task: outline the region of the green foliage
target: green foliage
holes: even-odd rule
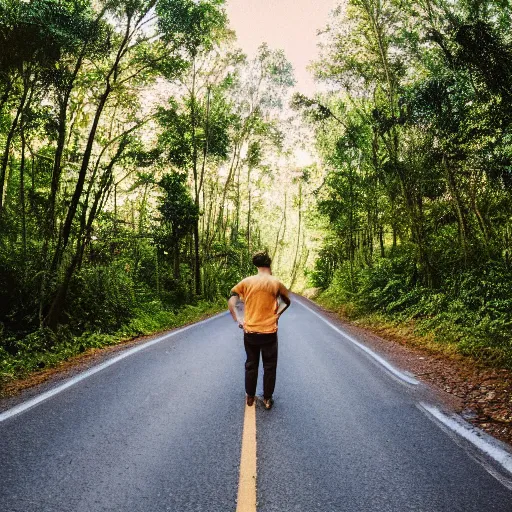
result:
[[[178,244],[181,239],[191,231],[198,218],[199,212],[191,197],[188,189],[185,184],[186,180],[186,174],[170,173],[164,176],[159,184],[165,193],[159,206],[159,210],[162,216],[162,221],[164,225],[169,225],[171,240],[168,248]]]
[[[165,39],[172,41],[176,45],[182,47],[191,55],[196,55],[200,49],[209,49],[225,30],[227,19],[223,8],[224,0],[159,0],[156,7],[159,18],[159,24]]]
[[[4,360],[2,372],[11,376],[50,365],[85,350],[114,343],[123,338],[153,332],[186,322],[226,297],[232,285],[253,270],[249,260],[253,248],[262,244],[258,223],[262,207],[259,185],[269,186],[274,172],[268,161],[271,150],[283,151],[284,134],[276,120],[288,87],[293,84],[292,68],[282,52],[263,45],[251,62],[232,45],[233,33],[228,29],[223,0],[109,0],[101,3],[90,0],[0,0],[0,205],[0,358]],[[153,92],[174,91],[165,109]]]
[[[59,70],[59,61],[64,53],[76,51],[83,40],[89,37],[92,29],[92,13],[87,1],[79,2],[72,1],[62,2],[56,2],[52,0],[38,0],[29,2],[7,1],[0,2],[0,25],[4,28],[0,33],[0,43],[3,48],[9,48],[9,51],[3,52],[0,58],[0,66],[3,71],[20,69],[25,64],[34,64],[49,69],[54,68]]]
[[[204,105],[197,102],[196,98],[188,100],[184,108],[174,99],[170,99],[168,108],[159,108],[158,115],[158,120],[163,129],[159,137],[159,143],[170,163],[182,170],[186,170],[192,163],[194,156],[198,153],[202,154],[207,147],[209,156],[224,159],[227,155],[230,142],[228,131],[235,118],[226,99],[219,89],[213,91],[212,105],[209,109]],[[195,128],[192,127],[192,107],[194,111]],[[197,125],[202,126],[199,130]]]
[[[337,305],[350,304],[351,314],[366,315],[378,314],[395,321],[413,322],[419,333],[433,333],[437,341],[457,344],[459,351],[500,364],[512,365],[510,295],[511,278],[510,265],[511,174],[512,80],[511,68],[510,5],[502,2],[385,2],[352,0],[336,11],[324,36],[324,56],[316,66],[317,76],[338,87],[332,94],[309,98],[296,94],[292,102],[315,128],[318,147],[329,170],[323,190],[319,193],[317,210],[328,222],[328,233],[311,277],[312,284],[324,288],[324,298]]]
[[[460,352],[490,363],[512,367],[512,321],[510,314],[512,303],[512,279],[509,267],[499,264],[456,274],[446,280],[442,289],[434,290],[414,283],[411,256],[404,252],[392,259],[378,259],[373,266],[358,270],[350,280],[348,264],[337,270],[329,286],[319,298],[332,307],[349,309],[353,318],[364,317],[377,312],[390,321],[407,322],[413,320],[416,332],[421,335],[433,333],[437,342],[455,344]]]
[[[184,325],[226,309],[225,300],[212,302],[202,301],[188,305],[176,310],[170,310],[158,300],[145,304],[143,308],[137,308],[133,317],[111,334],[102,333],[97,331],[85,331],[78,335],[72,335],[69,331],[62,329],[57,333],[49,329],[41,329],[33,332],[16,342],[16,354],[11,354],[0,345],[0,383],[25,376],[32,371],[53,367],[90,349],[98,349],[143,335],[148,335]]]
[[[75,277],[69,293],[70,306],[68,310],[69,324],[75,331],[90,331],[111,332],[127,321],[134,315],[137,299],[134,280],[130,272],[128,263],[121,260],[117,260],[108,266],[93,266],[82,269]]]

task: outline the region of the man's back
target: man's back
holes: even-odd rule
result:
[[[277,331],[278,307],[279,306],[278,299],[280,295],[288,297],[288,292],[286,288],[278,279],[267,273],[257,273],[259,274],[245,278],[232,289],[232,292],[237,293],[245,303],[244,328],[244,332],[271,333]]]

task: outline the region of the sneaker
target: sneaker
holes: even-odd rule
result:
[[[274,402],[275,401],[271,398],[267,399],[263,399],[263,404],[266,410],[270,410],[272,407]]]
[[[246,402],[248,406],[252,406],[254,404],[255,398],[256,397],[252,396],[247,395],[246,398]]]

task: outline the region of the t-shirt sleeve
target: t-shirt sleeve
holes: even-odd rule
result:
[[[240,296],[243,296],[245,292],[245,284],[243,280],[240,282],[231,289],[231,294],[236,294]]]
[[[279,295],[282,296],[283,296],[289,299],[289,292],[287,288],[280,282],[279,285]]]

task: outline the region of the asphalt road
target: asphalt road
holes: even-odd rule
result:
[[[5,512],[92,512],[105,511],[142,512],[235,511],[244,413],[243,368],[244,356],[241,332],[226,314],[147,347],[81,381],[37,405],[0,423],[0,511]],[[417,407],[421,387],[405,385],[300,304],[293,303],[280,322],[278,373],[274,408],[270,411],[257,408],[257,487],[258,511],[443,512],[512,511],[512,492],[479,461],[479,454],[440,427]]]

